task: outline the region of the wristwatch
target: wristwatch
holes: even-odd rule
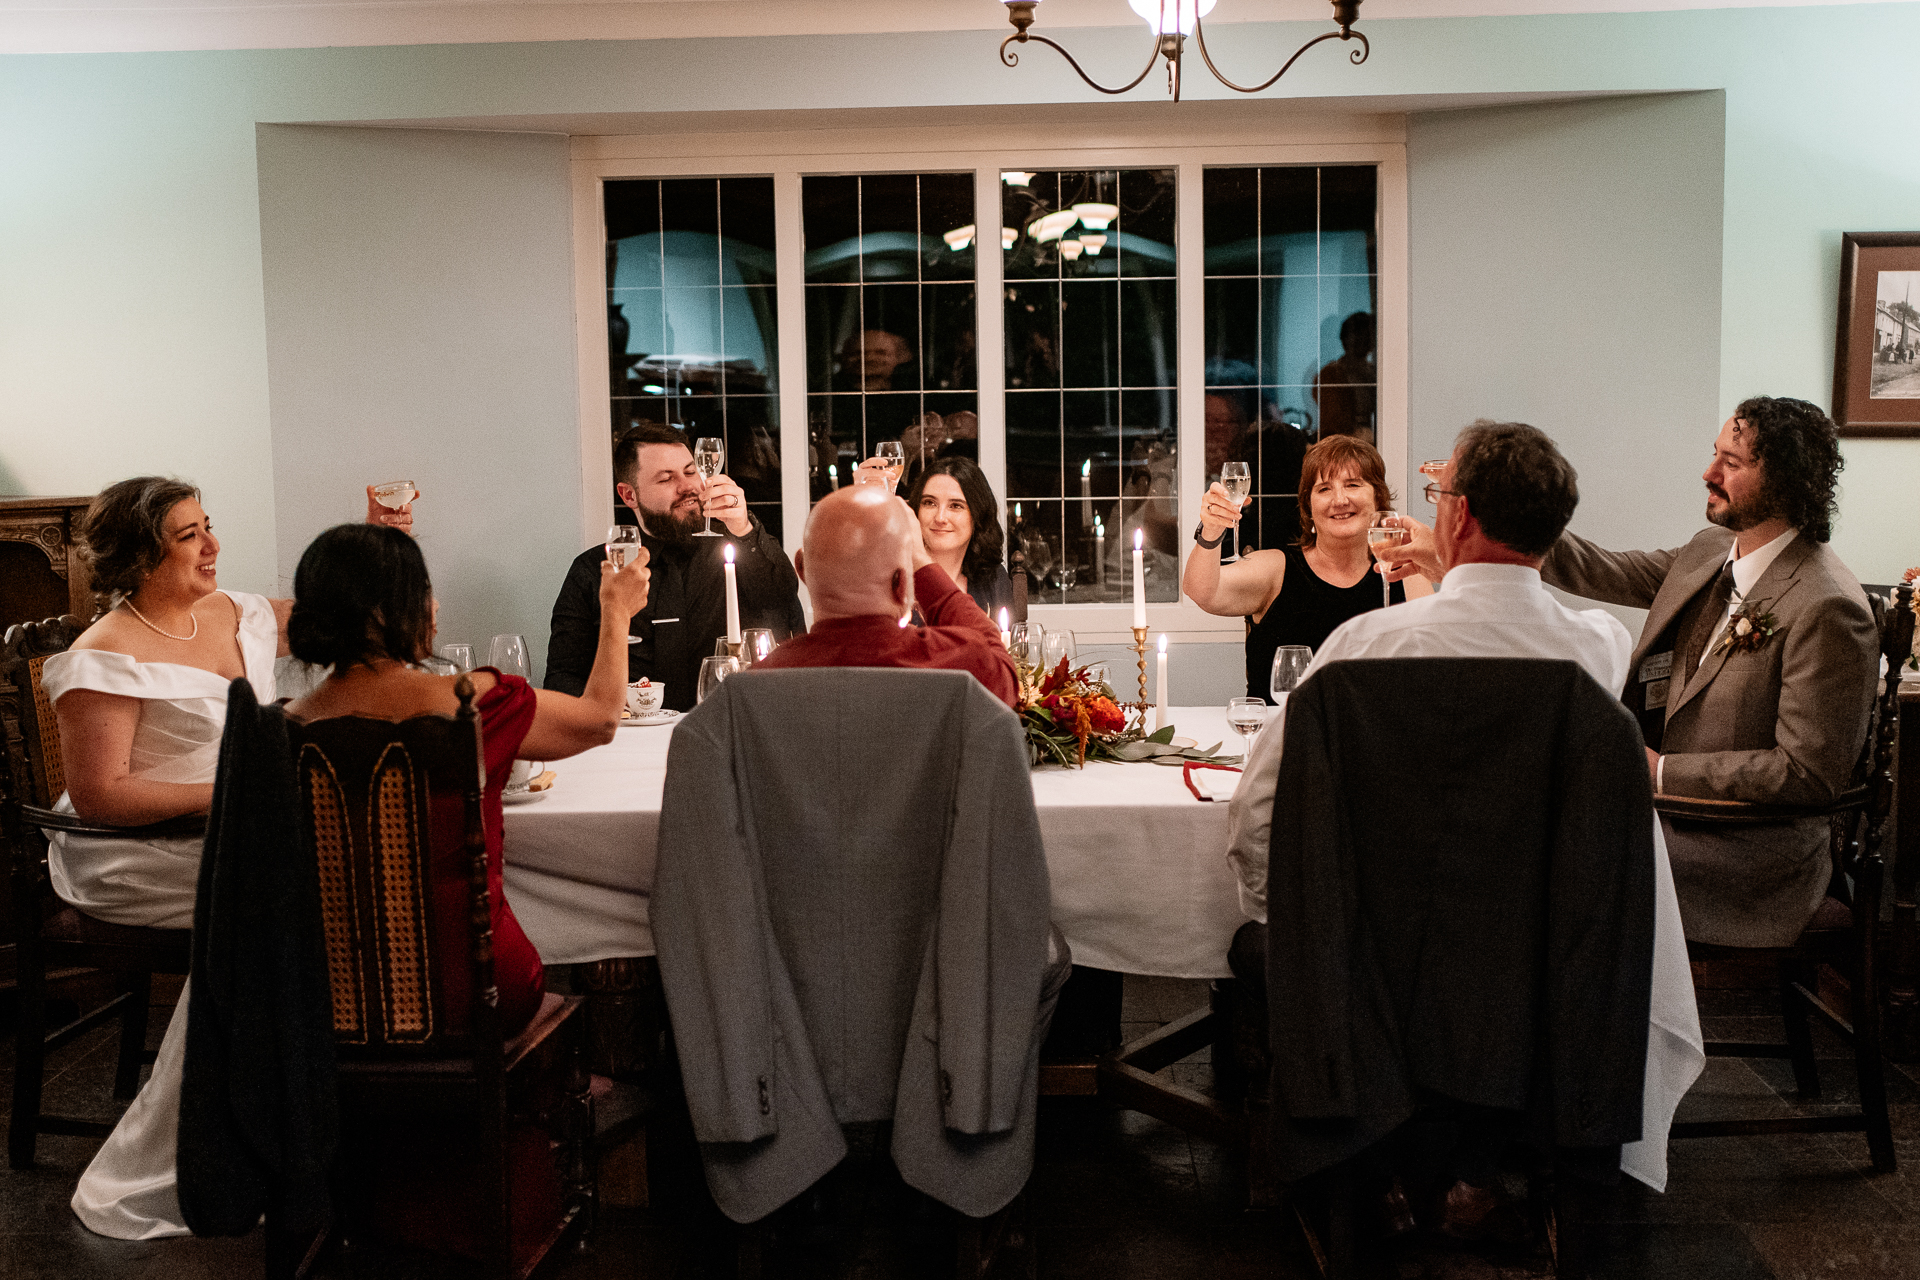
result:
[[[1211,540],[1206,539],[1201,535],[1204,527],[1204,521],[1200,524],[1197,524],[1193,536],[1194,542],[1199,546],[1206,549],[1214,549],[1221,545],[1227,532],[1224,528],[1221,533]]]

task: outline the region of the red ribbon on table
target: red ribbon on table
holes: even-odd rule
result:
[[[1195,798],[1204,802],[1211,802],[1211,797],[1204,794],[1194,785],[1191,774],[1194,769],[1213,769],[1239,773],[1240,769],[1236,767],[1189,761],[1183,765],[1183,781]]]

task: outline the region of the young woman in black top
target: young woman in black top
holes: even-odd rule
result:
[[[1354,436],[1333,436],[1308,449],[1302,464],[1299,497],[1305,529],[1298,545],[1250,552],[1233,564],[1221,565],[1218,541],[1226,529],[1237,527],[1241,511],[1218,482],[1209,488],[1203,502],[1201,525],[1183,575],[1183,592],[1206,612],[1224,616],[1246,616],[1250,622],[1246,645],[1247,695],[1270,700],[1270,677],[1275,650],[1284,645],[1303,645],[1316,651],[1339,625],[1362,612],[1382,607],[1380,586],[1366,542],[1374,512],[1393,506],[1380,453]],[[1392,586],[1393,603],[1432,593],[1432,584],[1416,576]]]

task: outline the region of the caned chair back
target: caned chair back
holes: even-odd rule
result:
[[[8,629],[0,662],[0,679],[10,679],[19,691],[21,760],[10,760],[19,802],[49,808],[66,789],[57,720],[41,679],[47,658],[67,650],[85,629],[87,624],[72,614],[37,622],[22,623]]]
[[[454,717],[428,715],[398,722],[346,717],[288,724],[303,820],[318,867],[335,1036],[344,1055],[453,1057],[499,1041],[493,980],[486,845],[481,806],[483,780],[480,730],[469,681],[460,682],[461,711]]]

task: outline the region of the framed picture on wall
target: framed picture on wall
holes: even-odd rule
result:
[[[1920,232],[1910,233],[1849,233],[1843,234],[1832,418],[1843,437],[1920,437]]]

